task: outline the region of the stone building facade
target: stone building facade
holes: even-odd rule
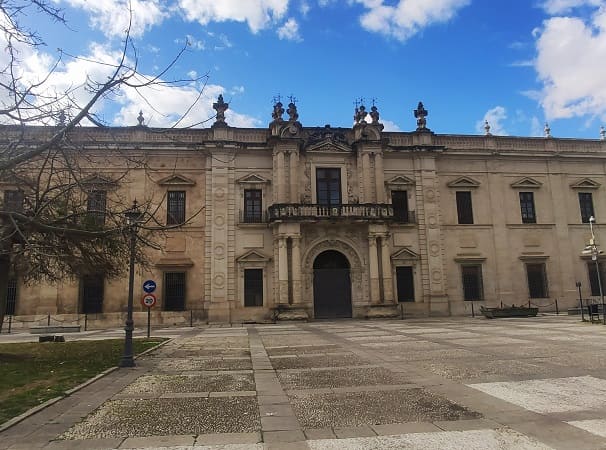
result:
[[[606,140],[507,137],[490,135],[472,136],[434,134],[427,126],[427,112],[421,103],[415,111],[416,129],[409,132],[384,132],[376,107],[367,114],[364,107],[357,108],[353,128],[303,127],[295,105],[274,105],[273,120],[265,130],[228,127],[223,114],[228,105],[219,100],[217,121],[210,129],[160,130],[144,127],[75,130],[93,143],[108,142],[147,161],[146,169],[134,169],[115,188],[127,198],[155,200],[160,221],[188,217],[186,225],[166,231],[160,238],[162,251],[151,251],[152,270],[137,272],[135,286],[150,278],[157,282],[158,304],[153,311],[157,321],[196,320],[215,323],[288,319],[390,316],[469,315],[472,306],[533,303],[549,310],[558,298],[560,310],[578,305],[578,281],[584,296],[598,295],[597,272],[591,258],[582,253],[590,238],[590,216],[597,218],[594,230],[599,244],[606,212]],[[14,313],[18,316],[45,314],[71,316],[85,313],[90,302],[82,279],[54,285],[16,286]],[[97,282],[95,313],[108,319],[125,310],[127,280],[101,280]],[[115,167],[90,167],[95,176],[108,179],[122,163],[114,161]]]

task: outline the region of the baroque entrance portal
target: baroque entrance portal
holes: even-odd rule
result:
[[[352,318],[351,288],[350,266],[346,257],[340,252],[333,250],[328,250],[319,254],[314,261],[313,268],[314,316],[321,319],[332,318]]]

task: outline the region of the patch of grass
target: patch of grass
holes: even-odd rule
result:
[[[0,344],[0,424],[52,398],[63,395],[65,391],[72,388],[103,371],[118,364],[123,351],[124,339],[84,341],[74,341],[62,343],[20,343]],[[138,354],[162,342],[165,339],[134,339],[134,353]]]

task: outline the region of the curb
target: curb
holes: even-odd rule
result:
[[[75,393],[102,378],[119,369],[119,366],[113,366],[78,385],[64,392],[62,396],[58,396],[32,408],[0,425],[0,433],[1,433],[29,417],[53,405],[63,399]],[[173,340],[174,339],[167,339],[159,344],[144,351],[133,358],[136,359],[146,355]]]

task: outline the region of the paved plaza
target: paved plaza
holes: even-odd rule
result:
[[[160,448],[209,450],[264,449],[484,449],[606,449],[606,326],[581,322],[579,317],[543,316],[537,318],[492,320],[464,318],[283,323],[273,325],[211,326],[154,331],[154,335],[174,337],[160,348],[138,359],[136,369],[118,369],[0,433],[0,449],[123,449]],[[99,331],[81,337],[98,338],[112,333]]]

